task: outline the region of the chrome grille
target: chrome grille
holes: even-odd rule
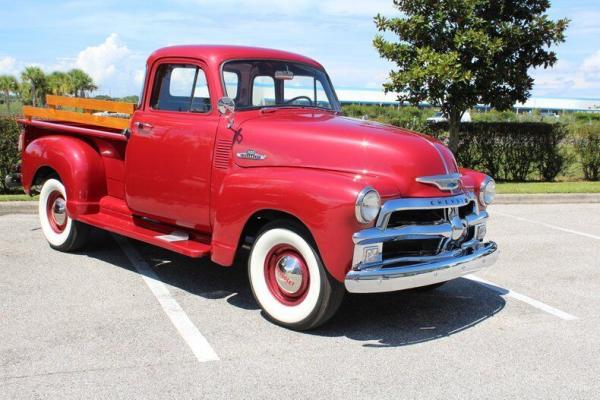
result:
[[[475,240],[476,226],[485,222],[487,218],[487,211],[479,211],[474,194],[466,194],[440,198],[414,198],[389,200],[383,205],[376,226],[356,233],[353,238],[355,245],[353,268],[358,269],[372,265],[400,265],[406,262],[412,263],[429,262],[433,259],[455,256],[457,251],[464,251],[466,246],[477,246],[479,241]],[[369,248],[372,254],[374,246],[378,248],[379,259],[363,262],[364,251]]]

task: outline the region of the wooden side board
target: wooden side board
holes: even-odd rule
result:
[[[28,106],[23,106],[23,113],[26,118],[37,118],[51,120],[73,122],[111,128],[118,129],[125,129],[129,127],[129,119],[111,117],[97,116],[90,114],[71,111],[57,110],[49,108],[40,108]]]
[[[51,120],[79,123],[117,129],[125,129],[129,127],[129,119],[106,116],[101,116],[93,115],[93,111],[101,111],[119,113],[131,115],[135,110],[135,104],[130,103],[101,100],[49,95],[45,99],[50,108],[44,108],[24,106],[23,111],[24,116],[29,119],[36,118]],[[58,109],[56,107],[67,107],[71,108],[82,109],[83,112],[70,111]]]
[[[49,106],[56,107],[58,106],[76,108],[87,110],[102,111],[123,113],[132,115],[135,110],[135,104],[131,103],[120,102],[104,100],[70,97],[51,95],[46,95],[46,101]]]

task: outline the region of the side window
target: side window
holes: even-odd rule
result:
[[[253,81],[252,96],[252,106],[266,106],[275,104],[275,83],[273,78],[269,76],[256,76]]]
[[[150,103],[152,108],[156,110],[160,110],[186,112],[197,112],[204,113],[210,111],[210,99],[206,77],[203,70],[193,65],[171,64],[164,64],[159,66],[155,78],[152,95]]]

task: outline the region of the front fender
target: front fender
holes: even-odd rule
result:
[[[104,166],[101,155],[89,143],[74,137],[55,135],[57,136],[45,136],[31,142],[23,152],[22,175],[24,189],[29,192],[37,173],[41,168],[46,167],[53,169],[59,176],[65,186],[67,194],[67,208],[70,216],[75,217],[80,214],[92,213],[97,212],[100,198],[107,194]]]
[[[327,171],[299,168],[252,168],[242,169],[227,176],[224,180],[220,190],[212,200],[214,214],[212,248],[212,260],[223,265],[231,265],[237,249],[242,231],[249,218],[257,212],[263,210],[276,210],[293,215],[305,224],[312,234],[325,265],[333,277],[342,282],[351,265],[353,250],[352,234],[365,227],[356,222],[354,207],[357,194],[365,186],[364,182],[351,175]]]

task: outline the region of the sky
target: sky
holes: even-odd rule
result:
[[[145,60],[152,51],[163,46],[179,44],[227,44],[269,47],[296,52],[313,58],[324,64],[336,88],[380,89],[393,65],[381,59],[371,43],[376,32],[372,17],[378,13],[388,16],[399,15],[391,0],[348,1],[344,0],[142,0],[41,0],[0,0],[0,74],[18,74],[26,65],[37,65],[48,71],[81,68],[91,75],[99,87],[97,94],[123,96],[139,93],[144,72]],[[531,71],[536,80],[533,95],[537,97],[600,98],[600,0],[553,0],[549,14],[554,19],[569,17],[572,21],[567,32],[567,41],[556,48],[560,60],[553,69]]]

